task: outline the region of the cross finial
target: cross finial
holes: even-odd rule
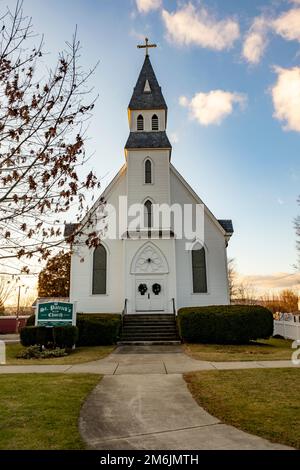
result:
[[[145,51],[145,55],[147,56],[149,55],[148,50],[150,48],[157,47],[157,45],[155,44],[149,44],[148,41],[149,41],[147,37],[145,39],[145,44],[141,45],[137,45],[137,48],[143,48],[147,49]]]

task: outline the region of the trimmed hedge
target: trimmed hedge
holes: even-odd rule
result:
[[[36,339],[37,335],[36,331],[36,327],[32,326],[26,326],[20,330],[20,340],[22,345],[26,347],[32,346],[36,344]]]
[[[74,344],[77,344],[78,338],[78,328],[75,326],[59,326],[53,328],[53,337],[55,346],[59,348],[72,348]]]
[[[31,346],[37,345],[46,347],[50,345],[61,348],[71,348],[76,342],[78,338],[78,328],[74,326],[66,326],[49,328],[41,326],[27,326],[22,328],[20,332],[20,336],[21,344],[26,347]]]
[[[256,305],[222,305],[220,306],[194,307],[181,308],[178,312],[178,322],[180,334],[183,340],[187,342],[221,344],[244,344],[256,339],[269,338],[273,333],[273,316],[270,310],[264,307]]]
[[[77,314],[78,339],[77,337],[76,342],[77,346],[89,346],[108,345],[115,344],[117,341],[119,336],[121,325],[121,315],[117,314],[82,314]],[[31,315],[27,320],[26,327],[31,327],[35,325],[35,315]],[[38,343],[25,344],[28,346]],[[57,333],[57,338],[59,337],[59,333]],[[61,327],[55,327],[56,329]],[[46,329],[50,331],[50,328]],[[29,337],[30,333],[28,333]],[[21,340],[22,342],[22,335]]]
[[[77,326],[79,331],[78,346],[89,346],[108,345],[115,344],[119,336],[121,324],[121,316],[116,314],[79,314],[77,317]]]

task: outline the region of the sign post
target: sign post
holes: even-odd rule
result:
[[[39,303],[38,302],[36,307],[35,324],[37,326],[44,326],[48,327],[61,326],[76,326],[76,302],[53,302]]]

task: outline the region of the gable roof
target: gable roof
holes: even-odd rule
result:
[[[104,190],[97,199],[93,205],[88,211],[86,215],[85,215],[80,223],[65,223],[64,233],[64,237],[67,239],[79,228],[80,224],[84,224],[88,218],[90,214],[94,212],[97,208],[105,199],[112,190],[114,186],[118,183],[121,177],[125,174],[127,167],[126,162],[120,169]]]
[[[165,101],[160,87],[151,64],[148,54],[147,56],[146,54],[145,59],[136,84],[128,107],[131,110],[140,110],[159,109],[163,109],[167,110],[167,106]],[[150,93],[145,87],[147,80],[150,87]]]
[[[228,219],[217,219],[191,187],[183,177],[176,169],[171,163],[170,165],[170,169],[176,177],[180,180],[183,185],[192,196],[199,204],[204,204],[205,212],[226,238],[227,242],[234,232],[232,220]],[[125,173],[127,168],[127,164],[124,164],[119,171],[111,181],[96,201],[82,222],[87,218],[89,213],[93,212],[96,208],[109,194],[120,179]],[[65,224],[65,231],[64,235],[67,239],[77,229],[79,224]]]
[[[233,232],[233,225],[231,220],[227,219],[222,219],[218,220],[214,215],[208,208],[197,194],[191,187],[183,177],[176,169],[171,163],[170,165],[170,169],[176,177],[180,180],[183,185],[187,190],[199,204],[203,204],[205,212],[213,222],[229,240]]]
[[[165,131],[157,131],[153,132],[131,132],[125,146],[125,149],[156,148],[171,149],[172,147]]]

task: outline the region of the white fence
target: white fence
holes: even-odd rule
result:
[[[300,340],[300,315],[285,314],[281,314],[279,319],[274,321],[274,330],[273,335],[280,335],[286,338],[296,340]]]

